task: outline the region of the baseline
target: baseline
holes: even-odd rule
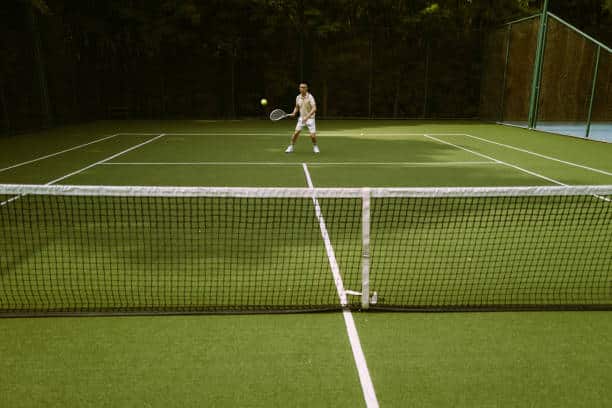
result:
[[[291,128],[287,131],[279,132],[278,131],[272,132],[197,132],[164,132],[165,135],[170,136],[217,136],[222,135],[243,136],[286,136],[291,134]],[[370,133],[366,132],[363,136],[422,136],[427,133]],[[335,131],[321,131],[317,134],[327,135],[354,136],[362,136],[360,131],[349,132]],[[461,133],[428,133],[426,134],[445,136],[445,135],[456,136],[461,136],[465,134]],[[146,136],[151,135],[156,135],[160,133],[131,133],[120,133],[123,135],[142,135]]]
[[[449,166],[493,165],[499,164],[491,161],[464,161],[462,162],[307,162],[306,164],[310,166],[421,166],[425,167],[430,166],[438,166],[442,167]],[[296,162],[106,162],[102,165],[129,166],[241,166],[296,166],[301,164]]]

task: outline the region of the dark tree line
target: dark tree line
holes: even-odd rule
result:
[[[257,102],[264,95],[274,105],[290,109],[298,81],[309,81],[323,117],[385,117],[414,118],[477,117],[483,34],[502,21],[538,12],[540,1],[516,0],[201,0],[3,0],[0,10],[0,109],[1,129],[6,132],[72,122],[115,117],[142,118],[214,118],[261,117],[264,112]],[[570,18],[572,22],[608,43],[612,38],[612,0],[551,0],[552,11]]]

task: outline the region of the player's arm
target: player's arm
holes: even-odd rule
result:
[[[294,111],[290,114],[287,116],[294,117],[295,117],[297,112],[298,112],[299,109],[297,103],[296,104],[294,108]]]

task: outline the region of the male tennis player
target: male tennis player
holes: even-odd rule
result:
[[[285,153],[292,153],[294,150],[294,145],[304,127],[308,127],[313,145],[313,149],[314,153],[319,153],[320,151],[317,145],[316,134],[315,114],[317,109],[315,99],[308,91],[308,85],[305,83],[299,83],[299,91],[300,93],[296,98],[295,110],[288,116],[295,117],[299,110],[300,117],[298,118],[296,128],[291,140],[291,144],[286,149]]]

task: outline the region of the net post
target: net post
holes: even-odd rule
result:
[[[371,193],[369,188],[363,188],[362,191],[362,292],[361,303],[362,309],[368,309],[370,302],[370,290],[369,286],[370,272],[370,199]]]
[[[595,65],[591,93],[589,104],[589,108],[588,112],[587,123],[585,138],[589,138],[592,118],[592,112],[594,101],[599,71],[599,65],[601,53],[601,46],[598,45]]]

